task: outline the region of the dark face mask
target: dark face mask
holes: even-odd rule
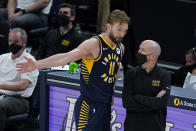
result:
[[[196,64],[193,65],[185,66],[184,65],[184,69],[187,73],[188,72],[192,73],[192,70],[196,68]]]
[[[19,52],[23,47],[22,45],[19,45],[15,43],[14,43],[10,45],[9,48],[10,52],[12,52],[12,54],[15,54]]]
[[[58,15],[57,21],[58,19],[58,24],[61,26],[67,26],[68,25],[70,21],[70,17],[69,17],[65,15],[62,14]]]
[[[137,53],[136,56],[136,63],[140,65],[145,64],[143,63],[147,62],[147,58],[146,55],[139,53]]]

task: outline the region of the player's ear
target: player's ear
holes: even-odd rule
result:
[[[107,23],[106,25],[106,29],[109,30],[111,29],[111,24]]]

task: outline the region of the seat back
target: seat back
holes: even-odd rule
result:
[[[2,6],[0,7],[4,8],[8,8],[7,7],[8,0],[2,0],[1,3],[2,1]]]
[[[0,40],[1,44],[0,49],[0,55],[8,52],[8,35],[9,27],[6,21],[0,21]]]

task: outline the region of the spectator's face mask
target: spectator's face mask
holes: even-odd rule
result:
[[[57,20],[58,20],[58,24],[61,26],[67,26],[70,22],[70,17],[66,15],[62,14],[59,14]]]
[[[14,55],[20,51],[23,47],[22,45],[18,45],[17,43],[12,43],[9,47],[10,53],[11,51],[13,55],[14,53]]]
[[[147,56],[143,54],[139,53],[137,53],[136,56],[136,63],[140,65],[145,64],[143,63],[147,62]]]
[[[192,70],[196,68],[196,64],[191,65],[185,66],[184,65],[185,71],[192,73]]]

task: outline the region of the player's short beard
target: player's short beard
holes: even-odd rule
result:
[[[117,41],[114,36],[112,32],[110,32],[109,37],[114,43],[119,44],[120,42],[121,41]]]

